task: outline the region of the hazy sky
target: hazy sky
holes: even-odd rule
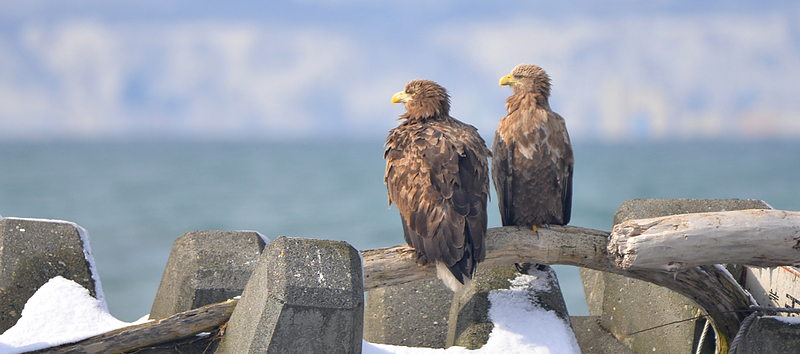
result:
[[[498,79],[520,63],[539,64],[553,77],[551,107],[565,117],[573,140],[674,139],[762,137],[800,138],[800,6],[794,2],[734,1],[683,2],[585,1],[379,1],[343,0],[194,2],[190,1],[0,1],[0,141],[67,139],[253,139],[264,140],[381,138],[394,126],[404,107],[390,104],[391,96],[413,78],[433,79],[447,88],[452,96],[452,116],[477,126],[487,142],[505,111],[504,102],[511,89],[498,87]]]

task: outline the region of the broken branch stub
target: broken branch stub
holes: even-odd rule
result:
[[[731,263],[762,267],[771,267],[791,265],[800,265],[800,212],[773,210],[752,209],[735,211],[685,214],[648,219],[629,220],[616,225],[613,229],[608,244],[608,251],[619,268],[629,270],[661,270],[673,272],[701,265]]]

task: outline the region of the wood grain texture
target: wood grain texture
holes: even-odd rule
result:
[[[735,211],[685,214],[650,219],[630,220],[616,225],[612,231],[607,250],[614,258],[615,264],[622,269],[639,270],[656,270],[677,271],[701,265],[731,263],[762,267],[772,267],[790,265],[795,266],[800,265],[800,212],[752,209]]]
[[[227,322],[236,306],[238,299],[232,299],[227,301],[206,306],[177,314],[161,320],[147,322],[139,325],[127,327],[85,339],[79,342],[41,350],[34,353],[61,354],[80,354],[120,353],[127,352],[132,350],[154,346],[163,343],[194,336],[198,334],[216,329]]]

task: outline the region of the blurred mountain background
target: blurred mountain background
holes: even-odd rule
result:
[[[565,117],[573,140],[611,142],[687,139],[798,138],[800,129],[800,3],[789,1],[606,1],[416,1],[305,0],[268,2],[250,1],[123,1],[0,1],[0,140],[120,140],[155,139],[290,141],[308,139],[368,139],[384,137],[404,107],[389,104],[390,97],[414,77],[438,81],[451,92],[453,116],[476,126],[489,141],[511,90],[498,87],[498,80],[520,62],[541,65],[553,79],[551,107]]]

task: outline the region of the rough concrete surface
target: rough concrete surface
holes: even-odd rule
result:
[[[362,343],[364,308],[363,281],[360,254],[346,242],[281,237],[266,246],[232,316],[216,353],[361,353]]]
[[[245,287],[265,245],[264,238],[256,232],[248,231],[192,231],[184,234],[175,241],[150,313],[150,319],[160,319],[209,304],[225,301],[241,294]]]
[[[603,301],[605,289],[604,280],[604,272],[592,270],[587,268],[579,268],[579,272],[581,276],[585,298],[590,316],[601,316],[603,311]]]
[[[74,281],[89,290],[91,296],[96,297],[94,280],[89,261],[87,261],[79,229],[71,223],[46,220],[11,218],[0,219],[0,333],[4,332],[18,321],[25,303],[43,284],[53,277],[60,276]]]
[[[364,338],[367,342],[413,347],[444,348],[446,345],[448,322],[453,293],[439,278],[416,281],[377,289],[366,292],[364,331]]]
[[[660,353],[694,353],[705,320],[682,322],[658,328],[649,329],[660,325],[697,316],[700,312],[689,299],[670,290],[642,281],[608,273],[600,273],[589,270],[581,270],[591,315],[601,314],[601,326],[611,332],[614,336],[637,352]],[[677,214],[770,208],[767,204],[758,200],[722,199],[634,199],[625,201],[615,214],[614,225],[627,220],[657,217]],[[706,339],[707,343],[715,341],[712,335]],[[631,333],[645,329],[649,330],[636,334]]]
[[[606,354],[610,353],[621,354],[635,354],[632,350],[620,342],[606,330],[599,326],[600,316],[570,316],[573,331],[575,335],[582,354]]]
[[[665,288],[646,282],[628,278],[614,274],[606,273],[604,279],[606,287],[604,301],[604,311],[601,317],[601,325],[615,335],[618,339],[632,348],[638,353],[692,353],[694,338],[697,325],[694,321],[684,322],[657,328],[636,334],[631,333],[665,324],[671,322],[691,318],[699,315],[698,309],[685,297]]]
[[[755,319],[740,343],[737,354],[791,354],[800,353],[800,323],[796,317],[792,319],[794,323],[789,323],[777,317],[769,316],[763,316]]]
[[[623,202],[615,214],[613,222],[615,225],[628,220],[659,217],[671,215],[693,213],[714,212],[753,209],[770,209],[770,206],[763,201],[759,200],[745,199],[633,199]]]

